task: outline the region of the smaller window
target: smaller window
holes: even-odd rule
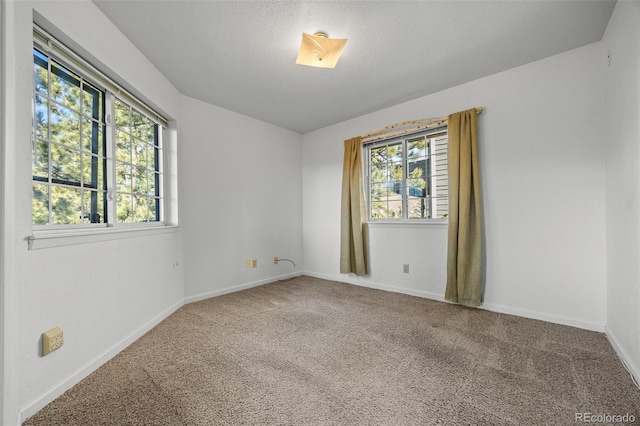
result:
[[[368,212],[369,220],[436,219],[446,218],[448,213],[447,127],[435,129],[430,131],[364,145]]]

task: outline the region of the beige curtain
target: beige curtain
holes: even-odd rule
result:
[[[357,137],[344,141],[344,155],[341,212],[341,238],[340,273],[354,273],[358,275],[367,275],[367,260],[365,230],[365,214],[363,187],[362,158],[362,137]]]
[[[456,113],[449,116],[448,127],[449,208],[447,274],[447,282],[445,294],[445,300],[476,308],[482,301],[482,219],[477,140],[477,111],[472,109],[467,111]]]

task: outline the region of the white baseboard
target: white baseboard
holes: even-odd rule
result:
[[[564,325],[600,332],[605,332],[604,324],[594,323],[550,314],[493,304],[484,303],[477,308],[494,312],[512,315]],[[362,278],[351,275],[341,275],[337,276],[313,272],[305,270],[304,274],[309,276],[372,288],[415,296],[448,303],[444,298],[444,294],[440,294],[429,292],[402,288],[398,287],[375,283]]]
[[[618,340],[613,333],[609,329],[605,327],[605,333],[610,343],[614,349],[621,361],[626,367],[635,380],[636,384],[640,384],[640,365],[637,360],[634,360],[623,348],[620,344]]]
[[[184,303],[189,304],[214,297],[239,291],[275,282],[281,280],[288,279],[302,275],[301,271],[255,281],[221,289],[192,296],[186,297]]]
[[[177,310],[185,304],[181,300],[168,308],[164,311],[149,321],[104,353],[75,372],[60,383],[19,410],[19,424],[21,424],[47,405],[111,359],[127,347]]]
[[[494,312],[506,314],[528,318],[557,324],[570,326],[574,327],[602,333],[606,330],[604,324],[590,322],[546,313],[517,308],[513,308],[495,304],[487,304],[483,303],[479,308]]]
[[[418,290],[409,289],[377,283],[349,275],[334,276],[326,274],[305,271],[304,275],[327,280],[340,282],[375,289],[398,293],[440,301],[444,301],[444,296],[435,293]]]

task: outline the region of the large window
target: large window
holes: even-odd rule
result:
[[[34,65],[32,167],[33,176],[32,219],[34,225],[112,226],[123,223],[163,222],[162,126],[146,106],[130,96],[123,96],[120,90],[109,87],[94,70],[86,71],[87,64],[62,49],[57,50],[39,40],[36,36],[33,53]]]
[[[433,219],[442,219],[448,216],[448,179],[447,156],[447,137],[446,128],[440,128],[427,132],[368,144],[364,146],[366,167],[367,201],[370,220]]]

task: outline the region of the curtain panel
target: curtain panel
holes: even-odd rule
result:
[[[366,223],[366,212],[364,200],[362,158],[362,137],[358,137],[344,141],[344,151],[343,174],[341,208],[341,236],[340,269],[341,274],[353,273],[357,275],[367,275],[367,264]]]
[[[482,271],[483,253],[482,239],[483,239],[480,183],[477,138],[477,113],[476,108],[450,115],[448,122],[449,211],[448,226],[447,280],[445,294],[446,300],[475,308],[481,304],[483,293],[483,275]]]

